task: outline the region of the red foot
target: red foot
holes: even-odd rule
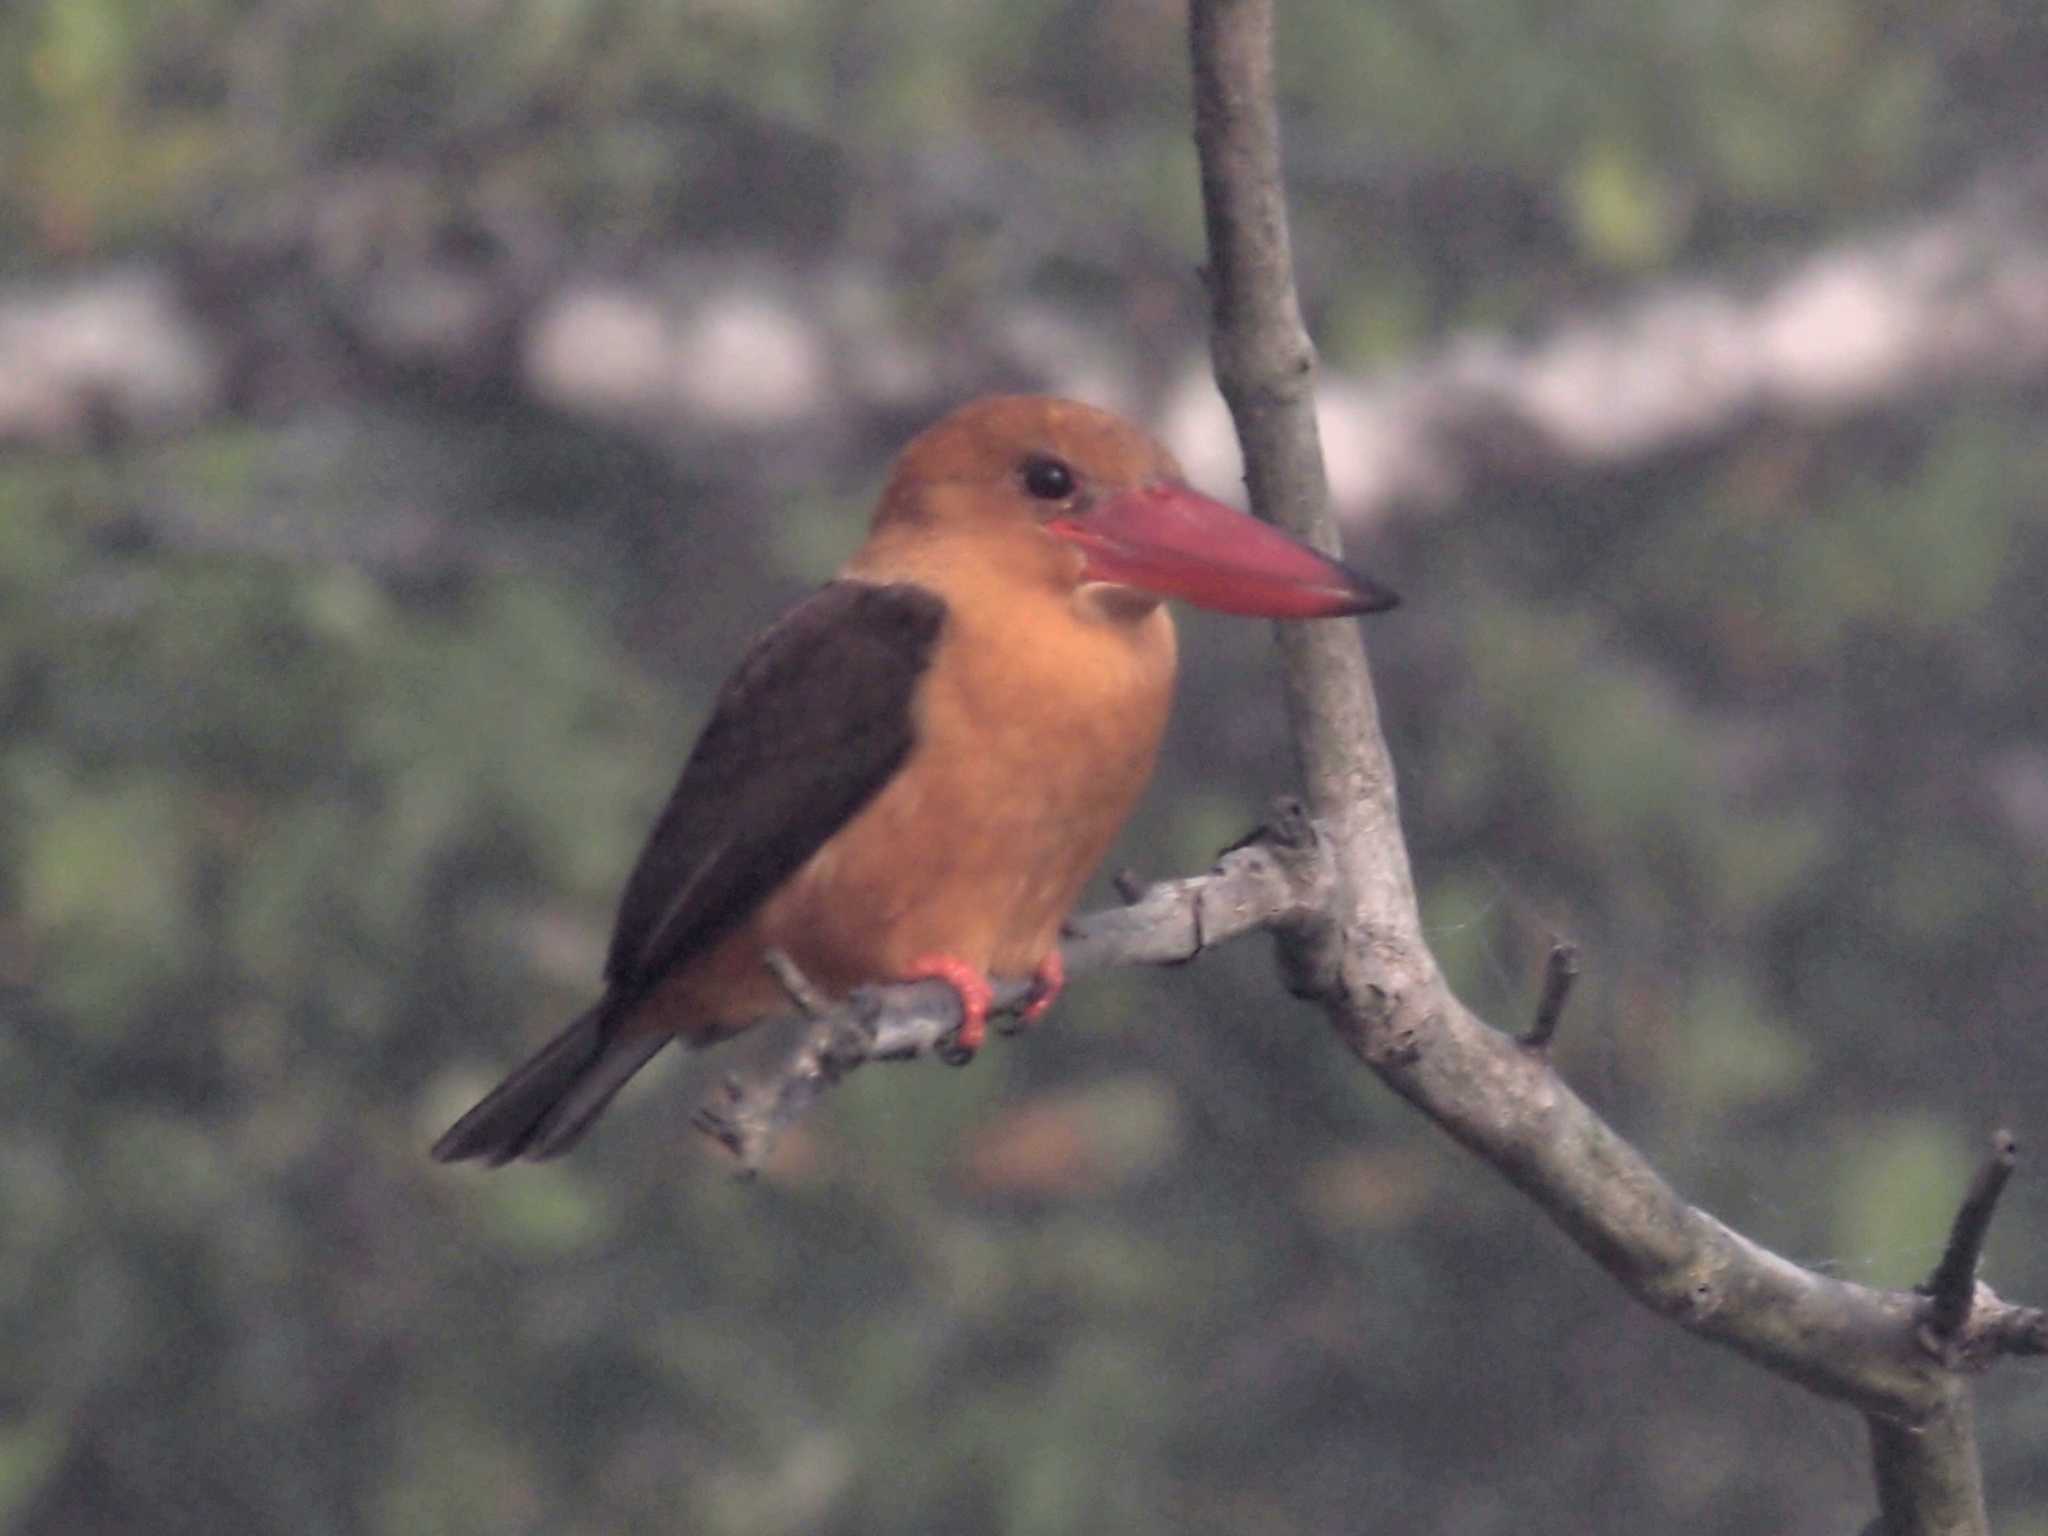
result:
[[[1019,1025],[1033,1025],[1052,1007],[1064,988],[1066,976],[1062,953],[1056,946],[1043,958],[1034,971],[1031,990],[1019,1015]]]
[[[954,1050],[963,1060],[979,1050],[985,1039],[987,1015],[992,997],[990,985],[981,972],[955,956],[944,954],[920,956],[910,963],[901,979],[907,981],[933,978],[945,981],[958,994],[963,1014],[962,1021],[951,1041]]]

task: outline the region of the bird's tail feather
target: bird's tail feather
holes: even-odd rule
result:
[[[673,1038],[665,1033],[622,1035],[615,1029],[611,998],[580,1015],[461,1118],[433,1145],[432,1156],[443,1163],[481,1158],[494,1167],[521,1157],[539,1160],[558,1156],[576,1143],[627,1080]]]

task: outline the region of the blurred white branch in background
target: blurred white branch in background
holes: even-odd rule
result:
[[[558,235],[526,229],[450,252],[418,231],[340,228],[330,206],[356,204],[330,184],[306,195],[328,209],[289,210],[185,259],[182,279],[134,268],[0,289],[0,444],[79,445],[106,431],[153,435],[189,429],[236,403],[267,412],[310,390],[349,388],[352,369],[320,365],[322,348],[412,376],[443,374],[460,387],[490,382],[681,454],[736,435],[812,443],[821,459],[788,465],[792,473],[851,472],[833,456],[867,452],[858,419],[922,415],[960,393],[1000,385],[1054,388],[1143,414],[1146,403],[1107,340],[1033,302],[936,343],[899,325],[880,279],[835,261],[812,270],[673,255],[628,272],[583,270]],[[1440,506],[1480,488],[1622,470],[1731,439],[1758,423],[1828,423],[2048,377],[2048,148],[1985,172],[1947,206],[1804,254],[1787,253],[1747,274],[1671,281],[1521,337],[1476,332],[1379,374],[1324,372],[1319,408],[1334,505],[1348,527]],[[1238,452],[1196,336],[1156,411],[1163,434],[1203,484],[1235,483]]]
[[[1725,439],[1752,425],[1783,421],[1821,425],[1977,388],[2012,387],[2048,375],[2048,153],[1985,175],[1947,208],[1849,242],[1821,248],[1752,280],[1667,282],[1601,313],[1574,317],[1526,341],[1492,333],[1457,337],[1437,353],[1373,377],[1329,371],[1320,392],[1319,417],[1334,505],[1348,526],[1368,525],[1396,510],[1440,507],[1481,486],[1617,470]],[[1204,368],[1193,367],[1166,411],[1165,433],[1200,480],[1223,484],[1238,472],[1227,414]]]
[[[221,407],[221,346],[166,274],[125,265],[84,278],[24,282],[0,291],[0,443],[64,446],[89,441],[105,418],[127,430],[158,434],[194,427]]]

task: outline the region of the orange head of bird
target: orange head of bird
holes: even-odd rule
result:
[[[886,544],[906,541],[950,550],[973,548],[1004,561],[1012,575],[1027,568],[1070,590],[1095,585],[1122,591],[1145,605],[1173,597],[1222,613],[1279,618],[1324,617],[1384,610],[1398,601],[1391,591],[1298,539],[1190,488],[1169,452],[1127,421],[1094,407],[1046,397],[1011,396],[980,399],[951,413],[914,439],[899,458],[876,515],[875,541]]]

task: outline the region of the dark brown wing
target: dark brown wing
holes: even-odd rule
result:
[[[607,961],[605,978],[618,993],[639,994],[741,922],[877,793],[905,760],[913,741],[912,699],[944,624],[945,606],[922,587],[837,581],[822,588],[766,632],[727,683],[626,886]]]
[[[608,993],[469,1111],[436,1143],[432,1155],[443,1161],[555,1157],[575,1144],[627,1080],[666,1044],[666,1036],[622,1034],[617,1027],[648,988],[742,921],[884,786],[908,754],[913,740],[912,700],[945,620],[943,601],[921,588],[836,581],[820,590],[766,633],[729,680],[626,887],[607,964]]]

